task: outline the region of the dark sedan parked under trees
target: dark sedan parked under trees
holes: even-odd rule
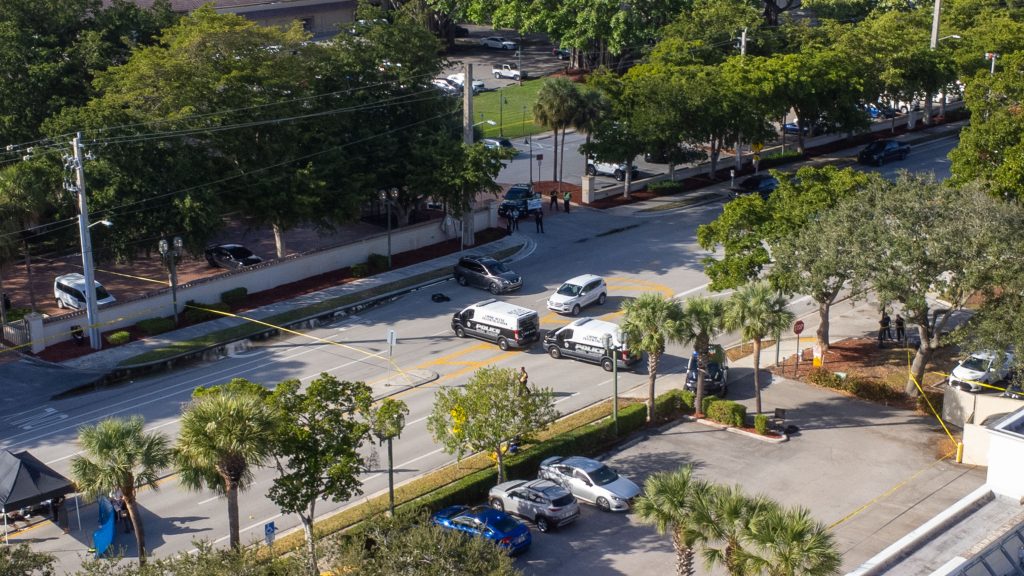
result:
[[[897,159],[902,160],[906,158],[910,152],[911,148],[908,144],[894,140],[883,140],[874,141],[859,152],[858,157],[858,161],[863,164],[874,164],[880,166],[890,160]]]
[[[238,244],[221,244],[208,247],[205,251],[205,257],[210,266],[231,269],[238,269],[260,263],[262,259],[243,246]]]

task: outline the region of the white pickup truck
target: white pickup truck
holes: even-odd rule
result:
[[[520,71],[515,65],[505,64],[498,67],[492,68],[492,73],[496,79],[506,78],[507,79],[519,80],[528,77],[526,73]]]

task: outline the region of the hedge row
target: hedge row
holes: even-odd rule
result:
[[[905,400],[903,392],[894,389],[886,384],[854,375],[849,375],[842,377],[824,368],[815,367],[808,374],[808,380],[812,383],[827,388],[844,391],[858,397],[871,401],[882,402]]]

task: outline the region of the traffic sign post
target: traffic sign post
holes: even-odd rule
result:
[[[390,386],[391,371],[393,348],[397,341],[396,334],[393,329],[389,329],[386,338],[388,345],[387,375],[385,386]]]
[[[264,525],[265,538],[265,542],[268,546],[272,546],[275,539],[275,535],[277,530],[274,522],[269,522]]]
[[[796,335],[796,345],[797,343],[796,352],[796,357],[795,370],[794,375],[798,374],[800,358],[801,354],[800,345],[800,335],[804,329],[804,322],[801,320],[797,320],[793,326],[793,330]]]

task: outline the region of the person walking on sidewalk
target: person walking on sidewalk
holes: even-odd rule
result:
[[[557,194],[555,190],[551,190],[549,196],[550,197],[549,210],[554,211],[559,211],[559,208]]]
[[[534,214],[536,227],[536,233],[544,233],[543,214],[543,209],[537,209]]]
[[[571,194],[569,191],[565,191],[563,195],[564,209],[567,214],[570,212],[570,206]]]

